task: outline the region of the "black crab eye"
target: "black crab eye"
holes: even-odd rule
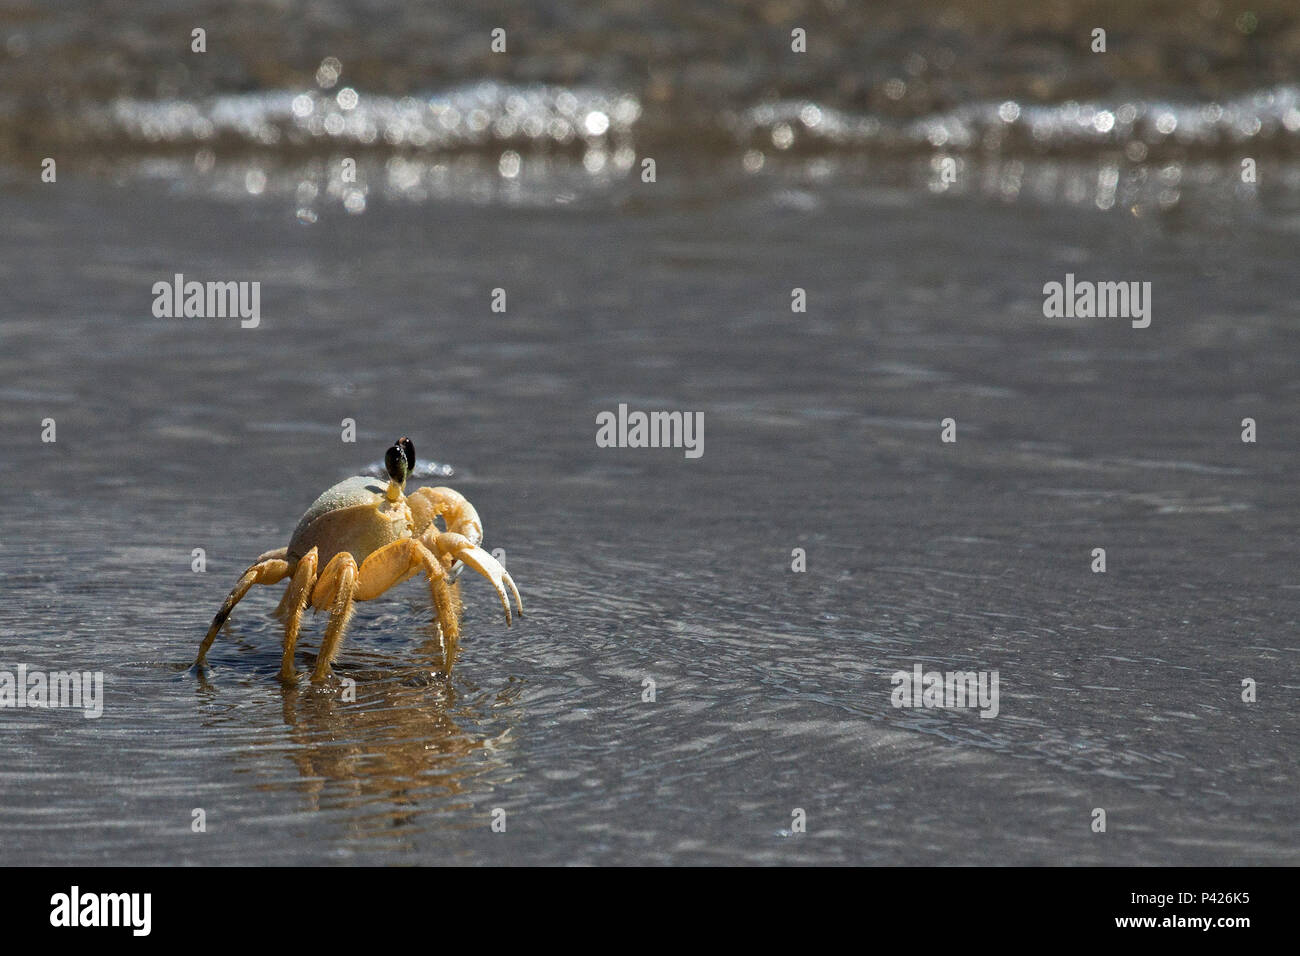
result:
[[[413,444],[409,438],[403,436],[396,441],[396,445],[400,446],[407,462],[407,474],[414,473],[416,465],[416,458]]]
[[[400,484],[404,484],[410,470],[407,465],[408,459],[406,453],[401,444],[397,443],[390,447],[385,454],[384,463],[390,478]]]

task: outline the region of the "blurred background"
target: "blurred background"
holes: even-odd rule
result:
[[[0,666],[104,671],[105,713],[1,709],[0,842],[12,863],[1296,863],[1296,648],[1297,241],[1300,232],[1300,11],[1293,2],[701,2],[687,3],[145,2],[0,3],[0,474]],[[450,677],[423,589],[410,583],[359,609],[335,671],[357,681],[357,700],[278,683],[277,587],[249,594],[218,640],[205,675],[188,668],[209,620],[244,566],[286,538],[319,491],[374,464],[402,433],[475,503],[523,594],[528,616],[506,631],[486,582],[465,580],[466,634]],[[893,708],[891,673],[924,668],[1000,671],[1000,714]],[[619,406],[704,413],[704,453],[595,447],[596,415]],[[1065,278],[1152,283],[1152,323],[1043,317],[1043,286]],[[261,320],[155,318],[152,286],[179,273],[192,280],[261,282]],[[323,620],[300,643],[299,666],[309,667]]]
[[[0,154],[15,162],[75,149],[75,169],[167,177],[213,192],[244,188],[251,194],[297,188],[306,207],[340,201],[355,213],[372,193],[418,201],[430,196],[552,200],[561,187],[594,189],[625,177],[634,156],[682,155],[755,176],[777,161],[827,175],[864,159],[952,156],[981,171],[951,186],[1106,203],[1190,185],[1155,168],[1155,184],[1139,174],[1143,163],[1293,155],[1299,125],[1294,71],[1300,52],[1300,13],[1288,2],[1000,3],[910,2],[484,3],[467,12],[443,3],[363,2],[142,2],[6,4],[0,10]],[[1102,160],[1103,185],[1052,177],[1036,160]],[[354,191],[332,182],[321,163],[336,154],[352,156],[375,167]],[[447,177],[473,167],[492,175],[472,184]],[[793,30],[802,30],[806,52],[793,53]],[[205,53],[192,50],[195,29],[203,29]]]

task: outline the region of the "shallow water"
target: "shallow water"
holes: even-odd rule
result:
[[[0,822],[11,859],[32,862],[458,861],[1295,862],[1295,586],[1292,573],[1295,313],[1287,220],[1254,221],[1235,235],[1238,269],[1208,276],[1189,264],[1201,235],[1092,209],[1073,215],[836,182],[791,205],[784,182],[711,201],[697,182],[666,203],[579,210],[392,203],[358,218],[338,211],[305,228],[280,201],[225,203],[141,188],[68,184],[53,197],[11,190],[4,256],[11,294],[4,326],[4,472],[26,492],[3,501],[4,664],[105,671],[105,715],[4,710],[8,739]],[[507,631],[484,581],[463,582],[469,610],[459,662],[446,682],[423,591],[411,583],[360,610],[337,668],[358,681],[358,701],[277,685],[276,588],[246,598],[217,644],[206,681],[186,670],[206,623],[244,564],[283,539],[320,488],[370,462],[396,433],[412,434],[421,453],[452,464],[526,596],[528,616]],[[1045,321],[1038,288],[1062,272],[1150,276],[1159,292],[1149,330],[1110,320]],[[263,279],[263,321],[152,319],[148,287],[173,272]],[[893,709],[889,674],[913,665],[1000,670],[1001,714]],[[594,415],[619,404],[704,411],[706,452],[596,448]],[[789,313],[789,287],[810,287],[810,313]],[[508,313],[491,314],[487,294],[499,282],[509,287]],[[1087,829],[1094,806],[1112,815],[1105,840]],[[1259,419],[1261,442],[1241,444],[1238,420]],[[793,807],[808,811],[810,832],[788,837]],[[939,442],[938,419],[957,417],[958,442]],[[1087,571],[1092,547],[1108,548],[1107,574]],[[1241,704],[1238,683],[1259,680],[1260,701]],[[357,445],[338,440],[342,418],[358,420]],[[207,810],[208,833],[188,832],[193,807]],[[507,834],[489,831],[492,808],[508,810]],[[43,417],[57,420],[57,443],[38,441]],[[793,547],[807,549],[808,572],[790,572]],[[190,571],[192,548],[206,548],[207,573]]]
[[[943,182],[933,155],[823,145],[786,157],[742,139],[725,148],[660,150],[658,183],[642,184],[603,142],[572,154],[522,148],[517,176],[490,156],[391,151],[360,157],[361,205],[330,170],[332,143],[306,150],[112,145],[89,170],[62,163],[57,187],[39,184],[18,164],[0,175],[0,470],[16,492],[0,500],[0,668],[103,671],[105,713],[1,708],[0,845],[13,863],[1292,863],[1296,852],[1296,500],[1299,178],[1283,100],[1258,104],[1275,122],[1249,186],[1217,138],[1150,163],[1123,154],[1148,134],[1044,152],[1022,146],[960,157],[958,182]],[[188,667],[212,614],[249,560],[281,543],[322,488],[373,463],[397,434],[411,435],[421,457],[449,464],[523,592],[528,615],[507,630],[488,584],[466,573],[464,638],[450,677],[423,589],[412,581],[359,609],[335,669],[358,695],[278,685],[277,589],[256,589],[236,610],[202,675]],[[1000,712],[895,709],[890,674],[922,667],[1000,672]],[[151,286],[172,277],[261,281],[261,321],[153,318]],[[596,415],[619,406],[704,412],[704,451],[597,448]],[[1043,285],[1065,277],[1151,281],[1153,320],[1043,318]],[[1188,84],[1141,101],[1202,103],[1205,90]],[[1295,89],[1280,76],[1247,75],[1242,89]],[[311,622],[298,663],[310,667],[324,620]],[[630,84],[598,70],[574,81],[619,91]],[[982,73],[967,105],[1001,99]],[[86,128],[80,106],[50,113],[74,131]],[[807,289],[808,313],[791,313],[791,288]],[[1258,420],[1259,442],[1240,441],[1242,418]],[[1089,572],[1093,548],[1107,549],[1107,573]],[[1242,703],[1242,679],[1258,681],[1258,702]],[[356,419],[357,443],[340,441],[342,419]],[[506,313],[489,309],[495,287],[508,290]],[[1089,830],[1096,807],[1108,811],[1107,833]],[[939,441],[945,417],[957,420],[957,442]],[[806,549],[807,572],[791,572],[793,548]],[[806,810],[807,833],[791,833],[794,808]],[[44,418],[57,421],[57,442],[40,441]],[[193,809],[206,811],[207,832],[190,832]]]

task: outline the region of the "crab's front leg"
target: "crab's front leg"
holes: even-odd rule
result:
[[[483,538],[482,524],[475,508],[462,494],[446,487],[422,487],[410,493],[406,499],[414,520],[416,535],[421,535],[433,524],[435,518],[441,518],[446,531],[461,534],[474,546],[479,546]]]
[[[505,568],[480,546],[483,539],[482,525],[474,506],[459,493],[447,487],[423,488],[413,491],[407,498],[420,540],[435,553],[446,568],[458,559],[485,577],[493,584],[502,603],[508,627],[512,619],[507,587],[513,595],[519,614],[523,614],[522,603],[518,590]],[[433,519],[442,517],[446,531],[440,531]]]

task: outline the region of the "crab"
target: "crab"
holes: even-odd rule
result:
[[[290,581],[275,614],[284,621],[283,655],[279,678],[286,683],[296,681],[294,654],[306,606],[331,612],[311,679],[312,683],[327,683],[356,602],[372,600],[414,575],[426,575],[436,619],[445,640],[458,638],[460,603],[455,579],[464,564],[492,582],[504,610],[507,627],[512,619],[508,588],[521,617],[524,611],[518,589],[500,562],[481,548],[483,526],[473,505],[459,493],[447,487],[420,487],[406,496],[405,484],[417,461],[412,441],[402,436],[386,451],[384,462],[389,481],[363,476],[348,478],[323,492],[302,516],[287,546],[262,554],[241,576],[214,618],[202,642],[195,665],[201,669],[214,639],[234,608],[254,584],[272,585],[289,577]]]

